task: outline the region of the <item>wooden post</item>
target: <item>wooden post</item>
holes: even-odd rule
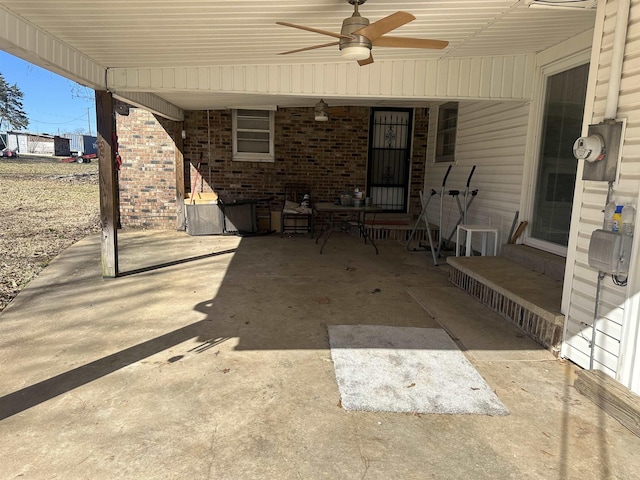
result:
[[[100,208],[100,218],[102,235],[101,242],[102,276],[113,278],[119,275],[118,263],[117,240],[117,225],[119,206],[119,200],[114,143],[115,125],[113,96],[108,92],[96,90],[95,93],[98,145],[99,172]]]
[[[184,130],[184,122],[176,122],[174,131],[175,153],[176,196],[177,230],[182,231],[186,230],[185,188],[184,163],[184,141],[182,137],[182,133]]]

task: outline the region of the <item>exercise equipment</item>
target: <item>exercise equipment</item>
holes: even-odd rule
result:
[[[429,247],[432,254],[433,261],[435,266],[438,266],[437,258],[439,257],[441,244],[440,240],[442,224],[443,208],[443,201],[445,193],[446,184],[448,176],[453,166],[449,165],[443,179],[439,197],[440,203],[439,205],[440,219],[438,226],[438,244],[437,249],[434,245],[432,233],[429,223],[427,213],[428,207],[431,201],[437,193],[435,189],[430,189],[429,196],[425,201],[425,196],[421,190],[420,193],[420,198],[422,207],[422,211],[418,218],[410,235],[406,246],[407,250],[411,250],[416,251],[423,246],[420,242],[418,248],[411,248],[411,243],[414,238],[422,220],[424,220],[429,243]]]
[[[439,207],[438,237],[437,247],[435,246],[431,229],[429,224],[427,212],[431,200],[439,193],[432,188],[427,199],[421,190],[420,195],[422,210],[409,237],[406,248],[409,250],[416,251],[420,248],[427,248],[419,243],[419,248],[411,248],[411,244],[419,227],[421,222],[424,220],[429,242],[429,248],[432,254],[434,265],[438,266],[438,259],[445,242],[449,244],[456,233],[458,225],[467,223],[468,210],[478,193],[478,189],[470,190],[470,183],[476,168],[474,164],[467,179],[462,202],[460,198],[461,194],[460,190],[446,190],[447,179],[453,166],[449,165],[445,173],[439,194],[439,198],[440,202]],[[459,217],[450,234],[444,242],[443,239],[444,198],[446,194],[455,198],[459,213]]]
[[[459,212],[459,217],[457,222],[453,227],[449,236],[446,241],[449,245],[453,237],[456,233],[458,225],[467,223],[467,218],[468,210],[478,193],[478,189],[470,190],[470,183],[477,165],[473,165],[470,173],[467,179],[466,185],[463,196],[463,201],[460,200],[460,190],[451,190],[447,193],[451,196],[455,197]],[[442,222],[442,215],[441,217],[441,224]]]

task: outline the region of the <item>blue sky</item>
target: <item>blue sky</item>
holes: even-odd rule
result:
[[[23,93],[23,105],[30,121],[28,130],[32,132],[53,134],[72,133],[82,133],[96,135],[95,107],[93,90],[89,89],[63,77],[24,61],[0,50],[0,71],[9,85],[17,84]]]

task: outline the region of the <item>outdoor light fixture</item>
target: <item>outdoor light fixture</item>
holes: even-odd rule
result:
[[[130,112],[130,108],[128,104],[118,101],[116,101],[114,109],[118,114],[124,116],[128,116]]]
[[[186,139],[186,130],[183,129],[181,132],[181,137],[183,140]]]
[[[341,49],[341,55],[344,59],[351,60],[364,60],[369,58],[370,54],[370,49],[365,46],[359,46],[348,46]]]
[[[315,116],[315,121],[328,121],[328,112],[327,114],[328,105],[322,100],[320,100],[315,106],[314,110]]]
[[[525,5],[531,8],[541,8],[562,9],[573,10],[582,8],[583,9],[595,9],[597,6],[597,0],[525,0]]]

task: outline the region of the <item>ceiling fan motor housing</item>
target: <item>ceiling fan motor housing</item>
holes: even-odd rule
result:
[[[368,19],[359,15],[354,14],[354,15],[348,18],[344,19],[342,26],[341,33],[343,35],[350,35],[354,39],[340,38],[339,49],[341,50],[348,47],[364,47],[371,50],[372,44],[370,40],[364,36],[351,33],[368,26],[370,23]]]
[[[360,66],[371,64],[374,60],[371,54],[374,41],[377,46],[405,48],[442,49],[449,45],[447,41],[427,39],[384,36],[386,34],[416,19],[410,12],[398,11],[371,24],[368,19],[359,15],[358,7],[367,0],[345,0],[354,6],[353,14],[342,22],[342,28],[339,34],[331,31],[284,22],[275,22],[278,24],[324,35],[340,39],[330,43],[295,49],[280,54],[288,54],[338,45],[343,59],[348,60],[356,60]]]

